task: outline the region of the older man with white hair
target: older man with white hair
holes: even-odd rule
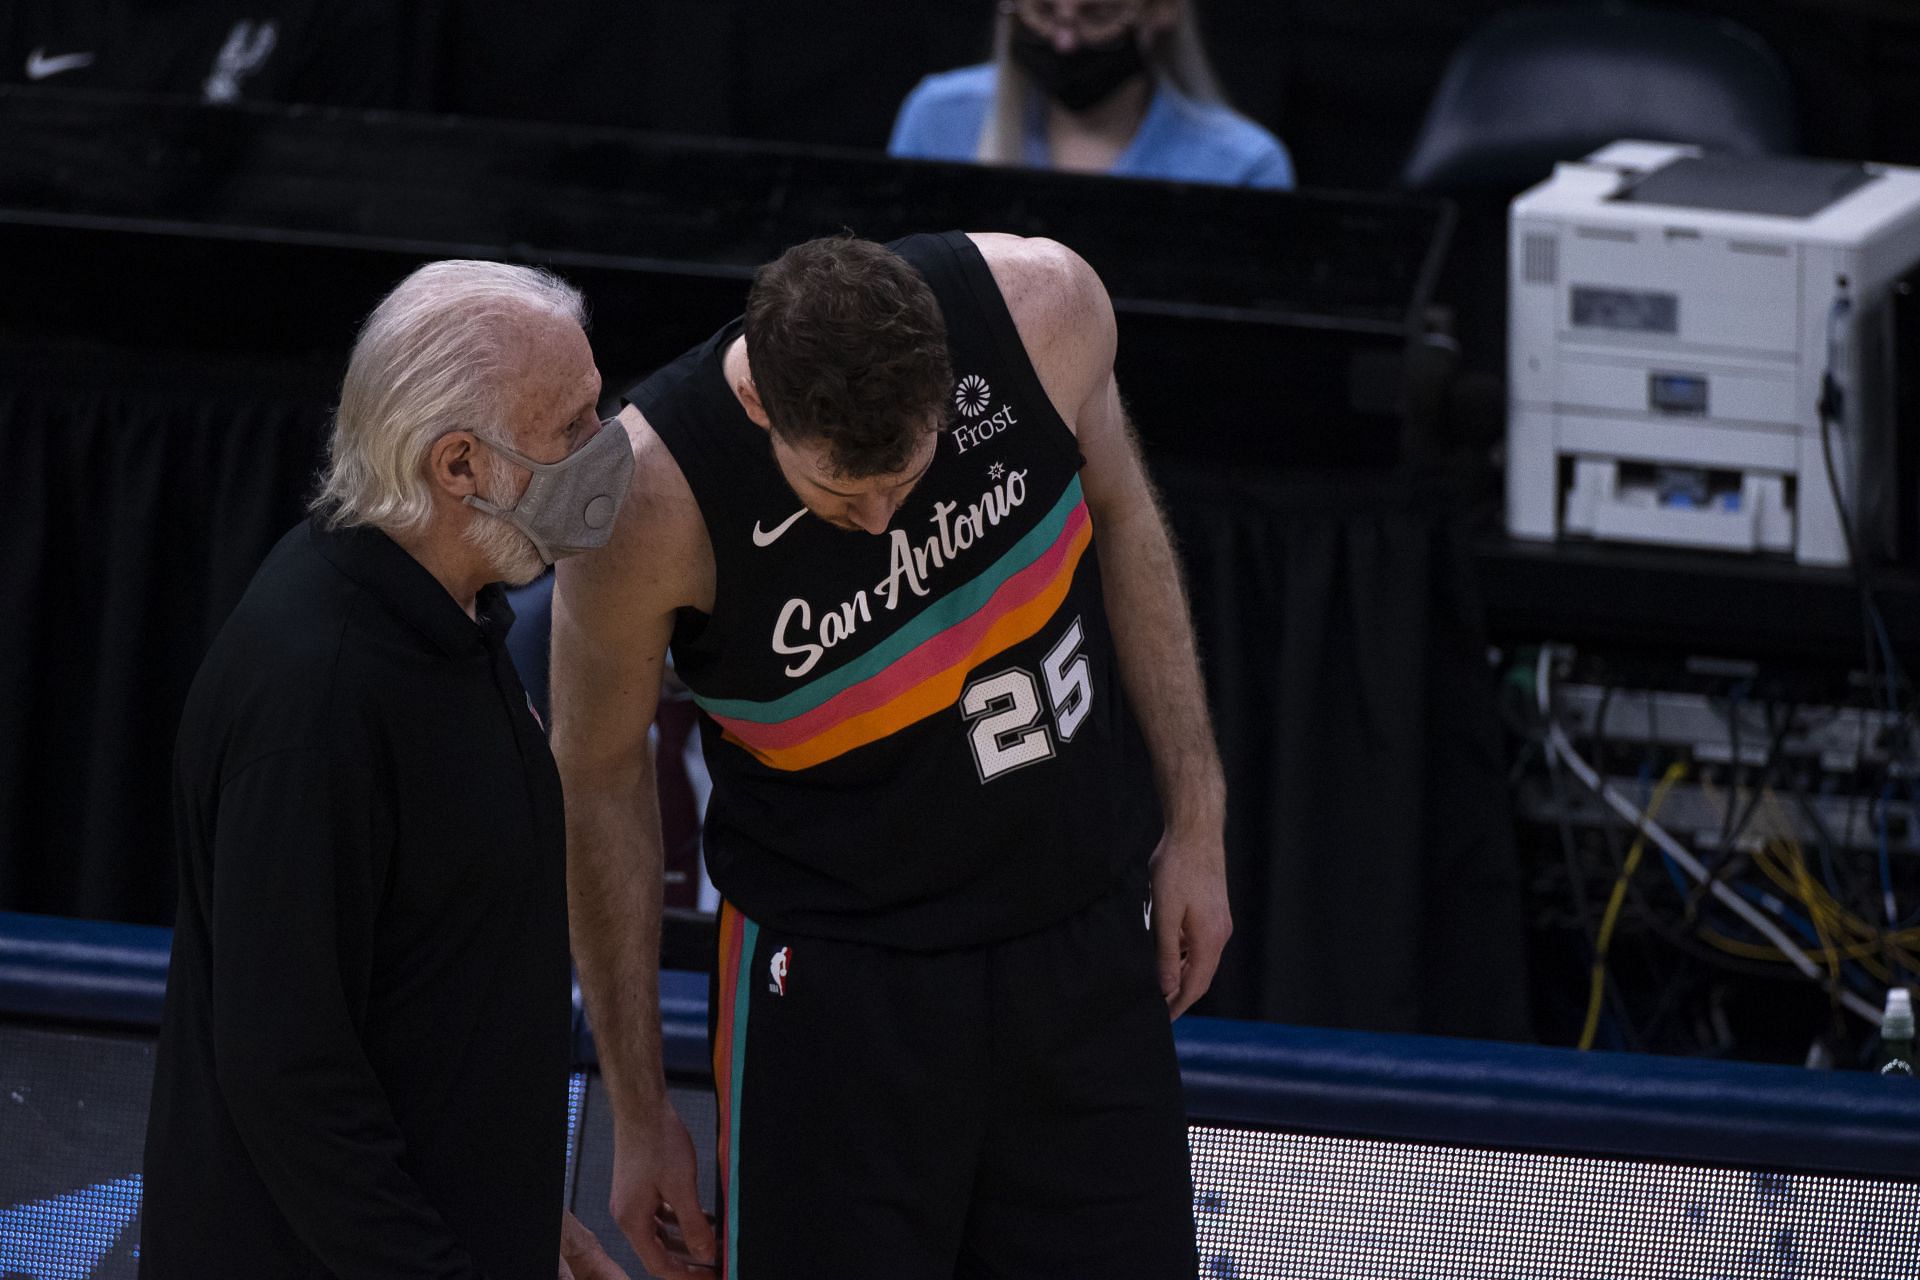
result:
[[[174,764],[176,847],[181,889],[147,1140],[142,1268],[146,1277],[543,1277],[621,1274],[571,1218],[562,1210],[571,1021],[561,788],[553,760],[503,645],[512,617],[500,584],[528,581],[555,559],[605,542],[634,465],[625,432],[597,418],[600,388],[577,291],[544,271],[484,262],[435,262],[411,274],[368,317],[349,360],[323,483],[311,516],[277,544],[207,655],[184,709]]]

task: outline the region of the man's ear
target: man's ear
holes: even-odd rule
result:
[[[430,484],[457,500],[479,493],[478,474],[477,441],[469,432],[455,431],[441,436],[431,444],[427,458],[427,467]]]
[[[735,388],[744,410],[751,421],[764,430],[770,429],[770,419],[750,377],[740,379]]]

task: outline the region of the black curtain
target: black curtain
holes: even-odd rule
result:
[[[1401,478],[1318,475],[1284,478],[1176,467],[1160,473],[1187,568],[1230,789],[1229,858],[1238,929],[1205,1012],[1317,1024],[1511,1038],[1527,1036],[1519,890],[1492,696],[1461,519],[1448,489]],[[178,712],[205,649],[273,541],[298,518],[319,460],[338,369],[235,359],[0,347],[0,424],[9,481],[8,525],[0,549],[0,908],[164,924],[174,907],[168,770]]]
[[[1505,785],[1500,734],[1460,502],[1449,484],[1402,475],[1328,474],[1277,476],[1163,467],[1158,472],[1186,569],[1229,789],[1228,852],[1236,932],[1202,1012],[1328,1026],[1511,1039],[1529,1038],[1519,875]]]
[[[0,347],[0,451],[7,483],[0,565],[0,908],[168,924],[175,904],[168,772],[179,711],[203,653],[274,540],[298,518],[320,454],[336,372],[89,349]]]

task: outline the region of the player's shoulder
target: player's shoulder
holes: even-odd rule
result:
[[[1042,274],[1057,274],[1089,269],[1078,253],[1060,241],[1042,236],[1025,236],[1002,232],[968,232],[968,236],[997,274],[1003,270]]]
[[[1102,376],[1111,368],[1115,339],[1115,321],[1106,289],[1094,269],[1070,246],[1042,237],[1023,237],[998,233],[969,233],[988,265],[1031,361],[1051,390],[1058,381],[1064,394],[1073,395],[1084,377]]]
[[[968,234],[986,262],[1016,322],[1024,315],[1055,321],[1070,320],[1109,306],[1105,287],[1092,267],[1074,249],[1054,239],[988,232]]]
[[[712,558],[704,521],[696,497],[674,454],[637,407],[629,402],[616,417],[613,425],[626,433],[636,465],[609,544],[579,558],[579,578],[622,586],[621,595],[640,591],[664,609],[697,604],[710,592]]]
[[[703,529],[698,500],[674,452],[637,406],[627,403],[614,421],[626,434],[636,462],[629,494],[617,524],[656,535],[680,527]]]

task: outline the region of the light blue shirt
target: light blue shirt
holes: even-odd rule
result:
[[[1291,159],[1285,146],[1264,128],[1225,107],[1195,103],[1164,82],[1157,87],[1140,127],[1109,173],[1119,176],[1289,189],[1295,184]],[[911,92],[900,109],[888,147],[890,155],[909,158],[969,161],[977,156],[982,129],[991,105],[996,72],[990,63],[927,76]],[[1025,125],[1024,163],[1037,167],[1048,167],[1044,104],[1036,102]]]

